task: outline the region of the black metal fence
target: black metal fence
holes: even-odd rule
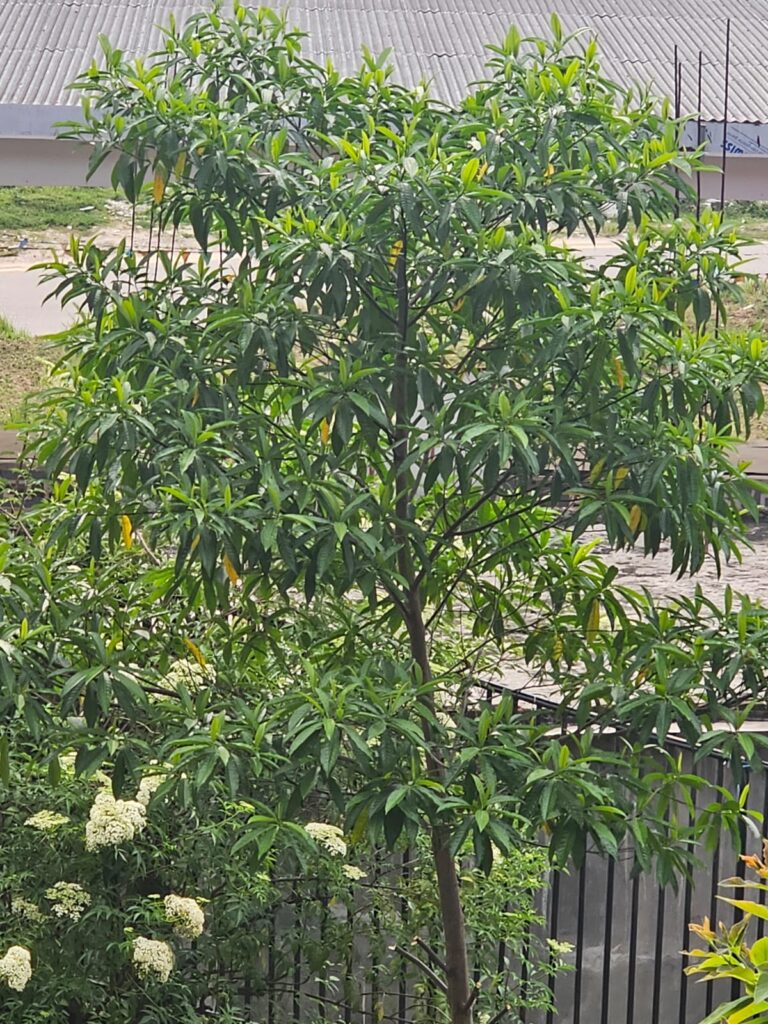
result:
[[[696,984],[685,976],[683,950],[689,947],[688,922],[706,917],[731,922],[734,912],[717,901],[718,881],[739,871],[740,860],[730,833],[724,832],[716,849],[700,852],[701,867],[677,888],[659,886],[650,875],[631,876],[632,858],[628,855],[615,861],[588,852],[583,868],[569,873],[554,872],[532,900],[540,921],[515,944],[500,943],[497,952],[498,971],[517,975],[519,1004],[503,1020],[508,1024],[696,1024],[720,1002],[733,997],[727,985]],[[351,1024],[432,1024],[435,989],[421,970],[394,948],[374,903],[363,912],[364,927],[357,933],[349,908],[322,904],[322,914],[309,921],[300,902],[281,909],[271,922],[257,979],[245,986],[243,1005],[249,1019],[269,1024],[313,1024],[323,1021]],[[548,982],[554,1005],[542,1009],[526,990],[535,983],[526,976],[526,946],[546,950],[550,939],[574,946],[565,959],[571,970],[555,973]],[[734,778],[728,763],[715,754],[696,764],[695,771],[709,782],[736,792],[746,777]],[[768,816],[768,789],[764,772],[751,780],[747,806]],[[407,876],[410,863],[408,852],[377,868],[395,878]],[[339,926],[346,928],[349,942],[340,964],[325,963],[325,949],[339,949]],[[277,940],[287,934],[297,935],[288,964]],[[684,771],[694,769],[694,753],[681,745]],[[429,952],[420,954],[429,966]],[[709,802],[705,792],[697,798]],[[762,936],[764,923],[755,931]]]

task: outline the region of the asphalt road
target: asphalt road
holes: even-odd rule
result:
[[[61,309],[60,304],[55,300],[45,303],[45,298],[51,289],[51,285],[44,285],[40,282],[38,273],[23,267],[14,266],[13,268],[0,267],[0,313],[18,328],[39,336],[58,332],[65,328],[71,320],[71,316]]]
[[[38,335],[55,333],[65,328],[74,314],[63,311],[56,299],[45,303],[44,299],[51,287],[40,284],[39,273],[15,262],[9,266],[0,266],[0,312],[19,328]],[[590,264],[598,264],[616,253],[617,244],[609,240],[600,240],[597,246],[592,246],[587,238],[570,243],[581,252]],[[762,241],[744,250],[745,271],[768,277],[768,241]]]

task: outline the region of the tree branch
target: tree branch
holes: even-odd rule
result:
[[[402,946],[394,945],[391,949],[419,968],[432,983],[446,996],[448,992],[448,987],[444,980],[439,977],[430,967],[414,954]]]

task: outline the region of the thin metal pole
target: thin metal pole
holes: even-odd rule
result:
[[[586,881],[587,860],[586,856],[579,873],[576,946],[575,983],[574,992],[573,1024],[580,1024],[581,1018],[581,1002],[583,974],[584,931],[585,913]]]
[[[612,956],[612,934],[615,862],[612,858],[608,860],[607,869],[606,898],[606,921],[604,941],[603,972],[602,983],[600,1024],[608,1024],[608,1020],[610,985],[610,976]]]
[[[726,194],[727,145],[728,131],[729,105],[730,64],[731,20],[728,18],[726,24],[725,65],[723,138],[721,176],[721,211],[724,211],[724,206]]]
[[[742,772],[737,791],[740,798],[745,788],[749,786],[750,778],[750,765],[745,761],[742,765]],[[745,819],[741,817],[739,823],[739,854],[744,854],[746,850],[747,835]],[[741,984],[736,978],[731,980],[731,999],[737,999],[740,994]],[[746,873],[746,865],[740,856],[737,866],[737,877],[744,881]],[[739,923],[743,918],[743,912],[738,908],[734,908],[734,924]]]
[[[693,887],[692,880],[689,873],[685,880],[683,908],[683,934],[682,949],[688,949],[690,937],[688,926],[691,920]],[[678,1019],[679,1024],[687,1024],[688,977],[685,973],[684,964],[681,970],[681,982]],[[696,816],[695,811],[689,814],[689,827],[693,826]],[[696,797],[694,793],[694,808]]]
[[[556,870],[552,881],[551,893],[552,903],[550,923],[550,938],[556,940],[558,935],[559,915],[560,880],[560,872]],[[550,986],[551,1001],[546,1016],[546,1024],[554,1024],[554,1007],[556,995],[555,990],[556,976],[553,971],[550,981]],[[551,963],[554,963],[554,952],[550,956]]]
[[[654,954],[654,971],[651,1021],[656,1022],[661,1020],[660,1012],[661,984],[663,968],[663,950],[666,898],[665,887],[659,884],[657,902],[657,915]]]
[[[731,22],[729,17],[726,22],[725,60],[724,81],[724,101],[723,132],[721,169],[720,216],[724,218],[724,208],[726,192],[727,149],[728,133],[729,101],[730,69],[730,48]],[[719,335],[720,319],[720,309],[719,304],[716,308],[715,321],[715,334]],[[708,991],[711,991],[711,984]]]
[[[719,836],[713,857],[710,899],[710,920],[716,923],[718,910],[717,895],[720,867],[720,853],[721,841]],[[714,994],[712,982],[707,983],[705,1014],[709,1015],[713,1012]],[[717,758],[716,786],[721,788],[723,784],[724,770],[723,759]]]
[[[636,873],[632,880],[632,890],[630,920],[630,936],[628,962],[627,1009],[626,1024],[633,1024],[634,1020],[636,975],[637,960],[639,896],[639,877]]]
[[[703,52],[699,49],[698,56],[697,99],[697,147],[700,147],[702,143],[702,117],[703,95]],[[701,211],[701,171],[697,169],[696,176],[696,190],[697,194],[696,203],[696,215],[697,221],[700,217]]]
[[[680,96],[681,81],[680,78],[680,64],[678,46],[675,45],[673,51],[674,100],[674,116],[676,121],[679,122],[681,105]],[[680,214],[680,193],[677,176],[674,194],[675,196],[675,217],[678,218]]]

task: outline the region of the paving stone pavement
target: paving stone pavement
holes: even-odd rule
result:
[[[612,551],[604,539],[595,550],[608,564],[617,566],[619,570],[618,580],[625,585],[636,588],[647,588],[656,601],[670,600],[678,596],[691,596],[699,584],[707,597],[715,601],[721,600],[728,584],[737,594],[747,594],[750,598],[768,603],[768,519],[764,519],[751,528],[748,535],[752,549],[744,545],[741,562],[735,559],[723,565],[719,577],[715,560],[710,555],[701,570],[694,576],[687,575],[679,578],[671,573],[672,559],[669,547],[665,546],[655,557],[645,557],[641,547],[633,550]],[[584,539],[599,539],[605,535],[592,530]]]

